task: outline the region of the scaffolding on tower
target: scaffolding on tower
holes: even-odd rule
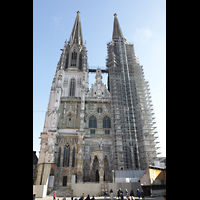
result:
[[[143,70],[143,66],[140,65],[138,59],[135,54],[133,44],[131,44],[124,38],[113,39],[107,46],[108,56],[106,60],[106,64],[108,72],[108,88],[111,94],[111,111],[112,117],[113,139],[113,159],[114,169],[119,170],[123,169],[126,170],[146,169],[147,166],[153,163],[159,153],[157,151],[158,147],[157,144],[159,143],[157,133],[157,129],[155,125],[155,120],[148,81],[145,81]]]

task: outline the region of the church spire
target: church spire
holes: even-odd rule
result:
[[[70,38],[70,41],[68,41],[72,44],[76,43],[75,44],[83,45],[82,31],[81,28],[80,12],[81,11],[77,11],[77,14],[73,28]]]
[[[123,36],[118,20],[116,12],[114,15],[114,21],[113,30],[113,34],[112,39],[124,38],[123,37]]]

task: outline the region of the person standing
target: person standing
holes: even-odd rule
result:
[[[94,195],[91,199],[91,200],[95,200]]]
[[[56,190],[53,195],[53,200],[57,199],[56,198]]]
[[[141,191],[141,195],[142,199],[146,199],[144,197],[144,193],[142,189]]]
[[[85,200],[90,200],[90,198],[89,193],[87,197]]]
[[[130,195],[130,196],[134,196],[134,194],[133,190],[131,190]]]
[[[138,188],[137,190],[137,195],[139,198],[140,200],[140,194],[141,194]]]
[[[128,198],[128,190],[127,189],[125,190],[126,194],[126,198]]]
[[[105,194],[105,198],[103,199],[106,199],[107,195],[107,189],[105,189],[104,196]]]
[[[120,196],[120,187],[117,192],[118,200]]]
[[[113,200],[113,192],[112,187],[110,191],[111,199],[112,200]]]
[[[123,195],[123,191],[121,189],[121,200],[124,200]]]

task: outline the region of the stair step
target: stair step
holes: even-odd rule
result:
[[[72,191],[71,187],[67,186],[69,187],[58,187],[53,190],[48,196],[53,196],[53,195],[56,190],[56,196],[59,197],[65,197],[63,196],[69,197],[73,196],[73,189]]]

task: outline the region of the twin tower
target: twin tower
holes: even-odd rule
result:
[[[143,66],[140,65],[134,51],[134,46],[127,41],[124,37],[118,21],[117,14],[114,14],[114,20],[112,40],[107,46],[106,70],[96,69],[89,69],[87,61],[87,53],[86,46],[83,41],[80,16],[80,12],[78,11],[69,41],[65,41],[64,47],[57,66],[50,93],[48,107],[45,118],[43,132],[41,132],[41,144],[38,163],[36,185],[45,185],[50,174],[53,180],[53,186],[57,188],[71,185],[71,181],[78,182],[113,182],[112,170],[143,170],[157,159],[156,143],[157,133],[149,87],[149,83],[144,78]],[[89,90],[88,86],[89,72],[96,72],[96,81]],[[102,82],[102,73],[108,73],[108,88]]]

